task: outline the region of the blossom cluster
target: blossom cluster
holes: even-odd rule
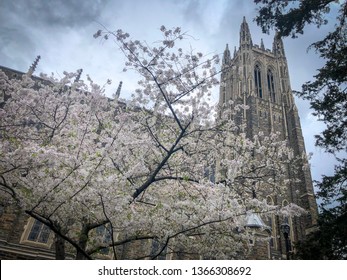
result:
[[[301,212],[293,206],[284,208],[266,203],[266,196],[279,196],[285,193],[290,182],[286,175],[287,167],[293,160],[292,152],[276,134],[248,139],[230,119],[216,120],[216,111],[209,101],[211,90],[218,83],[217,74],[218,56],[208,58],[200,52],[185,53],[177,44],[187,38],[180,28],[169,30],[162,26],[160,30],[165,38],[152,48],[144,42],[130,39],[130,35],[120,30],[113,32],[98,31],[94,37],[102,36],[106,39],[113,36],[127,59],[126,69],[135,70],[141,77],[138,83],[139,87],[127,103],[109,99],[102,94],[102,88],[90,81],[89,85],[81,81],[74,81],[75,74],[67,72],[63,79],[35,80],[25,75],[18,79],[10,79],[0,71],[0,91],[5,92],[5,100],[0,107],[1,122],[0,129],[0,191],[10,198],[30,215],[41,218],[48,226],[61,229],[60,234],[79,244],[82,232],[87,235],[87,242],[79,249],[91,254],[97,252],[97,248],[119,246],[142,238],[159,242],[161,251],[165,248],[174,251],[181,250],[206,257],[233,258],[240,257],[241,252],[248,252],[251,232],[245,226],[247,213],[254,208],[263,218],[272,215],[295,215]],[[93,229],[107,224],[113,237],[112,241],[98,238]],[[154,257],[158,252],[138,252],[138,257]]]

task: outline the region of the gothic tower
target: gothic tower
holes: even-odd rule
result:
[[[235,120],[239,124],[243,123],[246,135],[250,138],[261,131],[266,135],[273,132],[279,132],[283,138],[294,151],[295,155],[299,156],[305,153],[304,143],[298,113],[291,88],[286,57],[282,40],[279,36],[275,35],[273,43],[272,50],[265,49],[263,42],[259,46],[253,43],[248,24],[244,17],[240,30],[239,48],[234,50],[232,56],[227,44],[223,57],[221,81],[219,100],[219,105],[229,106],[229,101],[233,101],[232,104],[246,104],[249,108],[239,113]],[[293,218],[288,221],[278,220],[272,222],[272,242],[271,254],[267,257],[284,256],[286,249],[286,245],[280,229],[284,222],[289,223],[290,227],[289,237],[292,250],[296,241],[304,239],[307,233],[314,228],[317,220],[317,207],[314,195],[310,170],[303,168],[306,162],[304,158],[298,167],[299,172],[294,175],[292,169],[288,166],[288,177],[297,176],[297,183],[293,183],[288,190],[285,198],[271,198],[275,204],[295,203],[308,211],[308,215],[298,218]]]

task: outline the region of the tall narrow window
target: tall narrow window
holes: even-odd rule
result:
[[[275,249],[277,249],[277,240],[276,236],[277,234],[276,223],[276,219],[274,214],[272,214],[272,215],[268,217],[268,224],[271,228],[271,232],[270,245],[272,247]],[[267,196],[267,204],[270,205],[274,205],[274,202],[271,196]]]
[[[261,77],[261,73],[259,65],[256,65],[254,71],[255,88],[255,90],[257,94],[258,97],[263,98],[262,88]]]
[[[226,102],[226,96],[225,89],[226,88],[222,89],[222,103],[225,104]]]
[[[274,85],[274,78],[273,74],[271,70],[268,70],[267,75],[268,91],[271,98],[272,102],[276,102],[276,99]]]
[[[234,93],[233,88],[234,90],[233,81],[233,77],[231,74],[230,78],[229,87],[229,91],[231,94],[230,93],[230,98],[231,100],[235,98],[234,95],[237,93]]]

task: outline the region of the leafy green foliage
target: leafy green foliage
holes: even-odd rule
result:
[[[280,36],[286,37],[290,35],[294,38],[299,34],[303,34],[303,30],[306,24],[315,24],[319,27],[327,22],[323,15],[330,11],[329,4],[337,1],[329,0],[312,0],[294,1],[258,0],[254,0],[255,4],[261,5],[258,16],[256,18],[257,24],[262,27],[263,32],[268,32],[273,26],[278,31]]]
[[[347,259],[347,213],[345,212],[341,215],[341,209],[338,207],[330,210],[323,210],[320,216],[319,223],[319,230],[314,232],[308,236],[307,240],[298,243],[297,246],[298,250],[295,256],[298,259],[327,259],[331,260],[338,259]]]

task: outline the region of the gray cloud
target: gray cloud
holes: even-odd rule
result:
[[[197,0],[186,1],[186,5],[183,9],[183,17],[185,21],[189,22],[193,22],[196,24],[200,24],[202,23],[202,19],[201,10],[203,6],[202,2],[198,0]]]
[[[74,27],[83,24],[88,24],[93,20],[98,20],[105,6],[110,1],[106,0],[90,0],[78,1],[56,0],[32,0],[28,1],[24,0],[4,0],[1,5],[2,9],[1,10],[12,13],[12,15],[1,14],[1,18],[6,19],[6,17],[17,15],[19,21],[25,22],[38,27],[44,25],[51,26],[59,26]]]
[[[21,29],[16,26],[8,27],[0,25],[0,42],[1,64],[7,66],[14,64],[13,66],[17,69],[22,70],[27,67],[29,58],[32,57],[35,52],[35,44],[30,35],[26,33],[21,31]]]
[[[2,0],[0,3],[0,55],[2,65],[13,67],[24,72],[38,54],[44,55],[44,52],[48,52],[56,47],[50,46],[50,50],[46,48],[48,40],[55,44],[62,43],[61,48],[64,48],[66,44],[72,41],[66,34],[71,30],[77,30],[81,33],[92,24],[96,25],[96,22],[100,20],[102,13],[110,2],[109,0],[85,0],[81,1],[53,0]],[[88,31],[92,37],[93,31]],[[112,4],[117,4],[114,0]],[[61,37],[61,42],[58,41]]]

